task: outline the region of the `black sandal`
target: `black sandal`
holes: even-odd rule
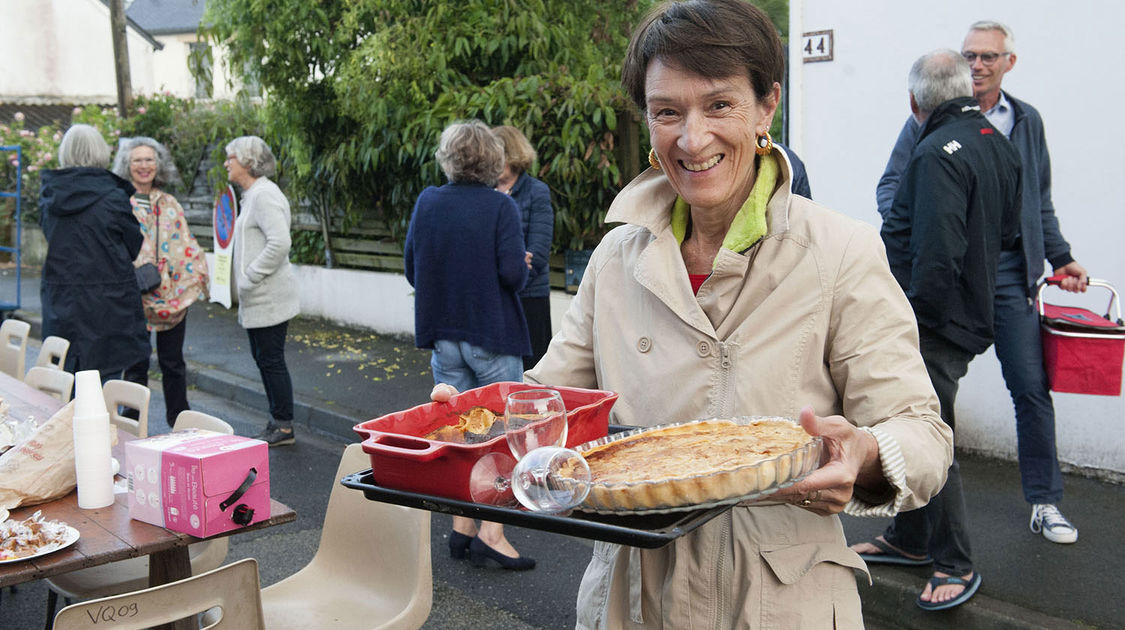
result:
[[[929,602],[922,600],[920,595],[916,602],[921,609],[933,611],[949,609],[960,605],[968,601],[978,590],[982,582],[979,572],[975,572],[969,580],[959,577],[942,577],[934,576],[929,579],[931,594],[940,586],[949,585],[961,585],[965,588],[960,594],[952,599],[941,602]]]
[[[869,564],[884,564],[908,566],[924,566],[932,564],[932,558],[928,555],[922,558],[915,558],[904,555],[902,551],[898,550],[879,538],[875,538],[868,543],[878,548],[882,553],[875,554],[867,553],[860,553],[859,555],[863,560]]]

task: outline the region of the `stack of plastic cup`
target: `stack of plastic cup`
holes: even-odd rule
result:
[[[85,509],[95,509],[111,505],[114,501],[111,443],[111,427],[102,389],[98,370],[87,370],[76,373],[75,390],[75,402],[73,422],[74,447],[79,507]]]

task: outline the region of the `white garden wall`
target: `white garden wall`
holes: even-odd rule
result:
[[[919,55],[942,46],[958,50],[970,23],[986,18],[1007,23],[1015,33],[1016,67],[1004,78],[1004,89],[1036,106],[1045,121],[1053,169],[1053,196],[1061,226],[1077,260],[1096,276],[1125,291],[1125,168],[1119,154],[1125,136],[1117,110],[1125,95],[1125,84],[1120,80],[1118,27],[1125,16],[1124,4],[1105,1],[1064,4],[1049,0],[1006,0],[984,3],[972,0],[920,3],[891,0],[790,0],[791,65],[790,112],[791,144],[807,165],[814,198],[830,207],[878,226],[874,191],[896,137],[909,112],[905,79],[912,63]],[[1059,458],[1073,465],[1125,474],[1125,398],[1055,394]],[[957,408],[959,445],[1006,457],[1015,457],[1014,417],[995,356],[991,352],[976,359],[961,386]],[[802,33],[831,29],[834,36],[834,59],[801,64]],[[1080,302],[1104,310],[1104,293]]]

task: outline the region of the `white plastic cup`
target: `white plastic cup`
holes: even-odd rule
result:
[[[114,502],[110,423],[101,386],[100,373],[94,369],[76,373],[75,404],[73,422],[75,465],[78,490],[78,506],[84,509],[96,509],[109,506]]]

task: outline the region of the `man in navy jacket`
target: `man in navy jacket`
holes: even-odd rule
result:
[[[956,51],[945,49],[926,54],[912,66],[909,83],[911,109],[920,126],[918,139],[881,230],[892,271],[909,299],[918,319],[920,350],[941,405],[941,416],[951,428],[955,426],[954,405],[959,379],[966,374],[970,361],[993,344],[993,296],[996,286],[996,270],[1002,249],[1014,249],[1018,241],[1021,186],[1019,155],[1009,141],[987,121],[973,97],[969,66]],[[879,541],[856,546],[867,561],[878,562],[891,558],[933,562],[934,574],[918,600],[919,607],[932,610],[946,609],[967,601],[979,587],[982,578],[973,570],[958,463],[954,459],[945,487],[923,508],[898,514]]]
[[[1001,254],[995,298],[995,351],[1014,404],[1017,427],[1018,453],[1024,497],[1031,506],[1030,530],[1056,543],[1075,543],[1078,529],[1065,519],[1056,506],[1063,496],[1063,481],[1057,457],[1054,408],[1043,363],[1037,310],[1034,305],[1035,286],[1044,271],[1044,260],[1050,262],[1054,275],[1064,275],[1061,288],[1074,292],[1086,291],[1087,271],[1073,259],[1069,245],[1062,235],[1052,202],[1050,162],[1041,116],[1032,106],[1000,90],[1003,77],[1016,63],[1011,30],[1000,22],[974,22],[962,45],[962,54],[971,64],[974,94],[988,120],[1011,140],[1020,154],[1023,167],[1023,203],[1020,219],[1020,246]],[[902,174],[917,141],[919,125],[909,118],[897,141],[877,190],[879,213],[887,217]]]

